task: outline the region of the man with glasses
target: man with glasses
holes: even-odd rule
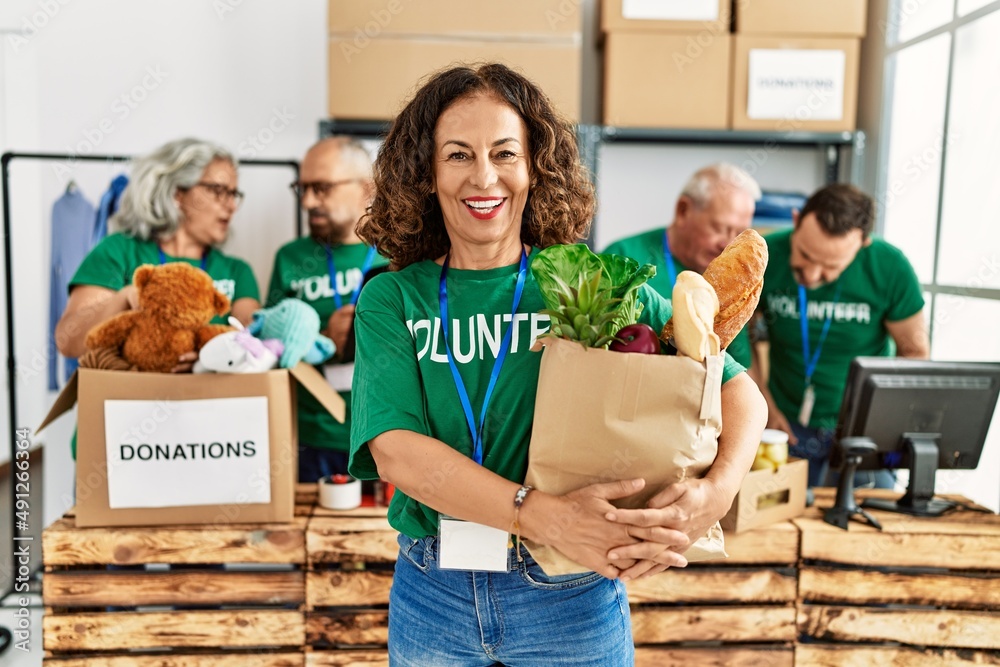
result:
[[[323,477],[347,472],[350,430],[350,403],[353,366],[345,357],[357,299],[365,276],[371,269],[387,265],[387,261],[359,239],[354,231],[373,194],[371,158],[362,143],[347,137],[333,137],[322,140],[309,149],[301,165],[300,180],[291,186],[308,215],[309,235],[286,244],[276,254],[267,297],[268,306],[290,297],[303,300],[316,310],[324,327],[323,333],[333,340],[337,347],[337,354],[322,370],[332,386],[342,394],[348,409],[345,424],[338,424],[307,391],[298,393],[299,482],[314,482]]]

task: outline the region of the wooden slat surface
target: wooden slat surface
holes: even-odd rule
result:
[[[306,535],[306,546],[310,564],[317,564],[359,561],[375,563],[395,562],[398,552],[397,534],[382,517],[314,517],[310,520]]]
[[[688,641],[761,642],[778,642],[793,641],[796,636],[796,612],[794,607],[763,606],[654,608],[638,606],[632,609],[633,636],[636,644],[655,644]]]
[[[290,610],[242,610],[214,611],[196,611],[48,614],[43,615],[43,642],[45,650],[57,652],[102,651],[167,647],[183,648],[250,647],[302,647],[306,638],[302,612]]]
[[[306,653],[306,667],[388,667],[388,650],[348,650],[312,651]]]
[[[386,645],[388,637],[388,610],[359,610],[355,611],[306,612],[306,641],[311,646],[338,645],[348,646],[357,645]]]
[[[209,653],[174,653],[151,655],[103,656],[65,658],[55,657],[46,657],[42,664],[48,667],[305,667],[305,655],[299,652],[263,653],[255,652],[242,653],[215,654]]]
[[[648,578],[631,581],[626,584],[629,602],[634,604],[656,602],[687,603],[756,604],[795,602],[796,596],[796,576],[791,572],[782,573],[773,569],[702,569],[685,568],[670,570]]]
[[[137,606],[148,605],[200,605],[245,604],[268,605],[299,604],[305,601],[305,575],[302,571],[271,572],[172,571],[168,572],[120,571],[74,571],[51,571],[43,577],[43,604],[54,607]]]
[[[784,564],[791,565],[797,563],[799,550],[799,531],[790,521],[785,521],[738,534],[726,533],[724,537],[726,550],[730,557],[722,561],[706,561],[703,566],[758,564]]]
[[[356,571],[322,570],[307,573],[306,594],[307,609],[311,610],[320,607],[343,606],[367,606],[388,604],[392,577],[392,571]]]
[[[747,646],[723,646],[707,648],[672,648],[636,647],[635,667],[794,667],[794,652],[792,646],[782,645],[776,646],[770,645],[761,647]]]
[[[925,573],[901,573],[803,566],[799,574],[799,598],[807,602],[867,605],[890,604],[902,604],[974,609],[1000,609],[1000,576],[964,576],[960,574]]]
[[[919,567],[985,570],[1000,570],[1000,526],[972,524],[926,524],[927,520],[915,520],[886,523],[882,532],[869,526],[853,523],[847,531],[830,525],[818,519],[805,518],[793,520],[801,531],[801,558],[806,559],[868,567]]]
[[[278,524],[207,526],[166,526],[95,528],[77,529],[71,519],[61,518],[43,532],[43,557],[45,566],[96,564],[189,563],[283,563],[301,564],[305,562],[305,539],[306,517],[297,517],[292,523]]]
[[[897,642],[910,645],[981,649],[1000,649],[1000,613],[978,611],[919,609],[881,609],[857,607],[802,605],[799,612],[799,629],[802,634],[824,641],[863,642]]]
[[[968,667],[974,665],[1000,665],[1000,652],[944,649],[927,649],[899,647],[825,646],[818,644],[803,644],[795,648],[796,665],[815,667]]]

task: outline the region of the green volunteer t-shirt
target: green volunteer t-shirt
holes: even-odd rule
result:
[[[668,300],[672,298],[673,285],[666,267],[663,246],[664,228],[652,230],[614,242],[606,248],[603,252],[629,257],[643,264],[654,264],[658,272],[648,283],[655,291]],[[737,362],[746,368],[750,368],[752,360],[751,346],[748,327],[744,327],[731,342],[727,351]],[[683,271],[689,270],[677,261],[676,257],[671,257],[676,275]]]
[[[318,313],[323,329],[336,308],[332,290],[325,247],[310,237],[304,237],[285,244],[277,252],[268,290],[266,305],[271,306],[286,298],[297,298],[309,304]],[[351,391],[339,391],[346,404],[346,417],[344,425],[336,422],[314,397],[300,387],[298,391],[298,434],[300,442],[311,446],[332,449],[345,452],[349,451],[350,431]],[[333,246],[332,253],[334,261],[336,288],[343,305],[349,304],[352,294],[363,278],[363,270],[369,247],[363,243]],[[372,261],[371,267],[385,266],[389,261],[377,254]],[[350,376],[350,367],[340,369],[342,375]],[[336,360],[330,360],[329,365],[337,365]]]
[[[379,476],[367,442],[385,431],[403,429],[436,438],[471,457],[472,441],[447,360],[440,324],[438,295],[441,267],[430,260],[375,277],[362,294],[355,319],[357,349],[350,465],[351,474],[364,480]],[[549,317],[538,312],[545,308],[538,285],[529,271],[515,321],[509,350],[492,397],[484,429],[483,465],[506,479],[521,483],[525,476],[541,354],[529,351],[535,339],[549,329]],[[511,308],[518,271],[517,264],[488,270],[448,270],[449,317],[458,325],[451,331],[452,350],[477,418],[504,332],[511,321]],[[438,513],[397,490],[390,504],[388,516],[391,526],[414,539],[437,533]],[[639,296],[645,307],[640,320],[659,330],[671,314],[670,304],[644,285]],[[745,370],[727,355],[723,381]]]
[[[69,284],[70,290],[77,285],[97,286],[117,291],[132,283],[132,275],[137,268],[145,264],[160,265],[160,251],[157,242],[144,240],[122,233],[115,233],[107,236],[91,250],[81,263]],[[241,298],[259,299],[258,285],[251,269],[245,261],[226,255],[214,248],[210,248],[206,261],[205,271],[212,277],[215,288],[227,296],[232,303]],[[201,268],[201,260],[174,257],[166,255],[166,262],[182,261]],[[76,460],[77,434],[75,430],[71,442],[71,456]],[[212,324],[228,324],[228,315],[213,317]]]
[[[110,234],[93,248],[80,265],[70,283],[70,289],[78,285],[89,285],[102,287],[116,291],[131,283],[134,271],[140,266],[146,264],[159,265],[160,261],[159,246],[154,240],[143,240],[121,233]],[[243,260],[228,256],[214,248],[209,248],[205,269],[212,278],[216,289],[227,296],[232,303],[241,298],[259,299],[258,285],[249,265]],[[196,267],[201,267],[201,259],[177,258],[166,255],[166,262],[185,262]],[[227,316],[217,316],[211,322],[220,324],[227,324]]]
[[[815,403],[808,427],[835,429],[851,360],[858,356],[891,356],[893,348],[885,323],[904,320],[920,312],[924,305],[920,285],[912,266],[900,250],[880,239],[872,239],[871,244],[861,249],[854,260],[835,282],[807,291],[807,312],[810,354],[814,354],[826,318],[831,317],[829,332],[823,344],[812,381],[815,392]],[[797,421],[805,388],[805,370],[798,298],[798,285],[790,265],[791,231],[783,231],[766,236],[769,256],[759,308],[764,315],[769,333],[770,389],[780,410],[791,421]]]

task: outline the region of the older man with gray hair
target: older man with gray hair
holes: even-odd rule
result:
[[[759,186],[747,172],[732,164],[718,163],[699,169],[687,182],[676,202],[673,220],[666,229],[659,228],[614,242],[604,251],[630,257],[644,264],[648,263],[657,266],[657,275],[649,282],[650,286],[666,298],[670,299],[677,274],[687,269],[703,273],[711,261],[740,233],[750,227],[755,209],[755,203],[762,196]],[[745,328],[730,344],[728,351],[735,360],[749,368],[752,360],[749,337]]]

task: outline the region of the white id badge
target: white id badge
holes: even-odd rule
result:
[[[327,364],[323,366],[324,375],[329,385],[335,390],[345,392],[352,390],[352,384],[354,369],[354,362],[347,364]]]
[[[479,524],[441,515],[439,531],[439,568],[446,569],[502,572],[508,571],[508,547],[509,535],[506,531]]]
[[[798,420],[801,425],[808,427],[815,402],[815,392],[811,383],[806,388],[804,392],[799,414]]]

